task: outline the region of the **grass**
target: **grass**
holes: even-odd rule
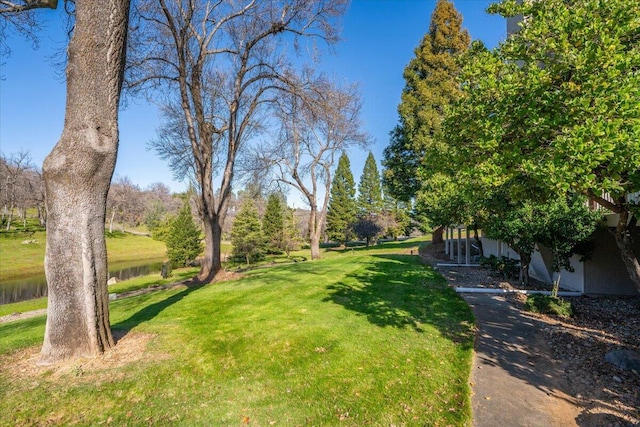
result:
[[[44,231],[38,231],[28,236],[17,233],[0,233],[0,281],[15,279],[44,274],[44,260],[46,236]],[[166,247],[164,243],[154,240],[149,237],[120,233],[113,233],[113,237],[106,237],[109,264],[135,260],[141,261],[148,260],[162,260],[166,255]],[[22,243],[27,241],[31,243]]]
[[[322,260],[247,271],[243,278],[196,288],[177,288],[114,301],[111,305],[112,328],[130,336],[148,334],[154,337],[147,345],[142,360],[124,366],[86,370],[80,362],[73,370],[59,374],[49,371],[31,378],[19,378],[8,363],[20,349],[41,344],[44,325],[44,317],[0,325],[0,394],[0,425],[216,425],[285,425],[359,426],[398,425],[470,425],[471,413],[468,381],[473,343],[472,316],[468,306],[447,286],[441,276],[420,264],[409,245],[388,244],[373,249],[331,254]]]

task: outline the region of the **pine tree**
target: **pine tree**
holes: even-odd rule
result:
[[[284,220],[283,213],[282,196],[275,193],[272,193],[268,198],[262,222],[262,229],[267,245],[267,252],[276,254],[281,252],[283,249],[283,238]]]
[[[282,245],[283,243],[283,249],[286,253],[287,257],[289,257],[291,251],[300,249],[301,244],[302,242],[295,217],[295,210],[291,208],[285,207],[283,217],[284,219]]]
[[[462,29],[462,17],[449,0],[438,0],[430,21],[430,28],[415,51],[415,56],[406,67],[403,74],[406,83],[402,93],[401,102],[398,108],[400,122],[392,132],[390,144],[385,150],[383,160],[385,184],[396,199],[407,202],[413,198],[420,187],[421,173],[432,171],[428,160],[444,149],[439,145],[436,137],[441,128],[446,107],[460,97],[460,86],[457,80],[461,68],[456,59],[469,48],[470,40],[468,32]]]
[[[374,216],[380,213],[383,207],[383,202],[381,186],[381,179],[374,156],[370,151],[365,163],[358,187],[358,210],[359,216]]]
[[[246,199],[241,208],[234,221],[231,232],[232,254],[233,258],[237,260],[244,260],[248,264],[254,262],[263,258],[266,250],[266,241],[262,229],[258,211],[252,199]]]
[[[167,248],[167,255],[173,267],[180,267],[185,266],[196,259],[197,256],[203,251],[203,247],[200,230],[193,219],[190,203],[187,199],[178,215],[169,222],[169,226],[165,236],[165,241]]]
[[[335,241],[342,241],[346,246],[352,234],[352,226],[356,218],[357,207],[355,196],[355,182],[351,171],[349,158],[344,151],[340,157],[331,188],[330,199],[328,207],[326,232],[330,240]]]

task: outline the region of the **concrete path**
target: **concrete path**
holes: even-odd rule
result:
[[[474,427],[507,427],[526,426],[530,427],[577,426],[576,419],[580,412],[572,397],[566,394],[561,375],[563,370],[561,363],[553,359],[550,350],[541,335],[542,323],[534,318],[526,316],[501,296],[481,294],[461,294],[473,310],[478,328],[471,379]]]

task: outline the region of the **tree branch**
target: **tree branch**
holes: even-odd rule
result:
[[[0,14],[10,14],[17,13],[40,8],[46,8],[55,9],[57,8],[58,0],[26,0],[22,3],[15,3],[10,1],[4,0],[0,0]]]

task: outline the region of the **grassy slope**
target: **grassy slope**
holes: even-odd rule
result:
[[[11,377],[6,355],[1,359],[0,382],[0,425],[63,424],[93,425],[111,420],[114,425],[240,425],[244,422],[259,426],[278,425],[470,425],[469,374],[472,344],[472,318],[468,307],[433,271],[420,265],[416,256],[396,253],[409,251],[408,245],[393,244],[373,250],[338,253],[324,260],[263,269],[247,273],[243,279],[193,289],[185,288],[159,292],[113,302],[111,320],[114,329],[155,335],[144,361],[97,375],[93,373],[83,374],[81,367],[55,381],[47,375],[18,382]],[[0,353],[9,354],[23,347],[40,343],[45,321],[41,318],[0,325]]]

